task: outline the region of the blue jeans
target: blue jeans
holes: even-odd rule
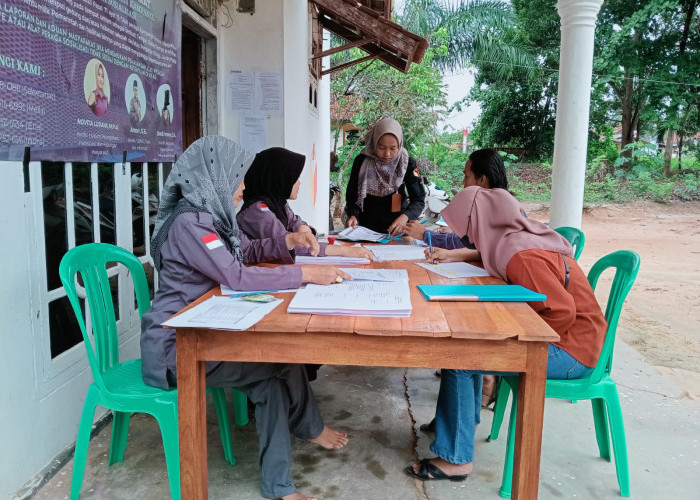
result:
[[[430,446],[430,450],[438,457],[455,464],[473,463],[475,426],[480,422],[482,379],[482,373],[493,373],[499,375],[513,375],[517,373],[487,372],[442,369],[441,380],[435,416],[435,439]],[[583,365],[561,348],[549,344],[548,356],[547,379],[571,379],[580,378],[591,372],[592,368]]]

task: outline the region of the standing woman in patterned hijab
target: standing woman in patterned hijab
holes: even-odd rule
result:
[[[247,241],[236,225],[235,208],[242,198],[244,177],[254,157],[228,138],[212,136],[196,140],[176,162],[164,186],[151,245],[151,251],[159,278],[159,286],[150,309],[143,315],[141,340],[142,374],[145,383],[166,390],[177,385],[175,329],[162,328],[161,323],[220,283],[237,290],[248,290],[297,288],[304,282],[329,284],[347,276],[338,269],[328,266],[281,266],[273,268],[246,267],[242,261]],[[267,498],[298,500],[310,498],[298,493],[289,473],[291,462],[291,435],[311,441],[327,449],[337,449],[347,444],[347,436],[324,425],[303,366],[298,364],[235,362],[206,362],[206,383],[208,387],[236,388],[244,392],[255,405],[256,423],[260,444],[262,494]],[[288,252],[282,237],[283,252]]]
[[[403,133],[400,124],[392,118],[382,118],[367,133],[365,137],[366,146],[354,161],[346,191],[346,201],[347,227],[363,226],[378,232],[396,235],[403,231],[403,227],[410,220],[416,220],[423,210],[425,203],[425,191],[414,159],[410,158],[407,151],[403,146]]]

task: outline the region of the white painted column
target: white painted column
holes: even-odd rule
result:
[[[590,101],[595,22],[603,0],[558,0],[557,7],[561,20],[560,66],[552,179],[552,194],[550,214],[550,226],[554,228],[564,226],[571,226],[580,228],[583,204]]]

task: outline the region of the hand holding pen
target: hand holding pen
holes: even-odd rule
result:
[[[439,248],[426,248],[424,251],[426,260],[431,261],[431,263],[436,264],[443,262],[453,262],[464,261],[464,259],[459,255],[459,251],[464,249],[450,250]]]
[[[435,263],[434,259],[433,258],[433,251],[431,234],[432,233],[428,232],[428,237],[429,251],[430,259],[434,261],[432,262]]]

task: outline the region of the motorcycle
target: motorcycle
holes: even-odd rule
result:
[[[428,218],[439,218],[442,210],[446,207],[450,200],[449,194],[444,190],[431,181],[428,180],[427,177],[423,176],[423,182],[426,193],[425,202],[425,207],[421,215],[421,220]]]

